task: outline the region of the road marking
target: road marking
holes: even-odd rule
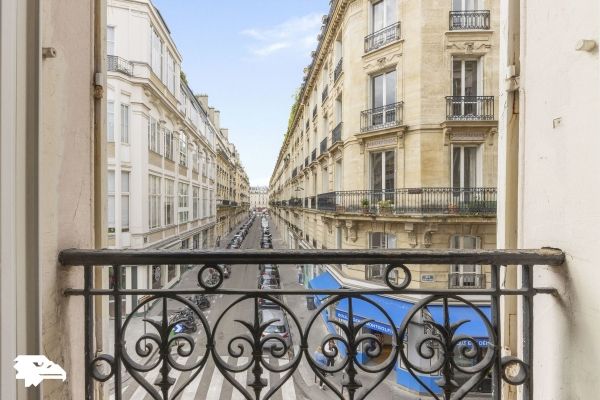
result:
[[[204,372],[207,369],[207,362],[202,369],[196,377],[189,384],[184,390],[179,400],[194,400],[203,376]],[[199,361],[201,357],[199,355],[198,359]]]
[[[240,385],[246,389],[246,386],[248,370],[246,370],[235,374],[235,379]],[[244,396],[234,386],[232,395],[231,400],[245,400]],[[244,357],[240,357],[238,360],[238,366],[244,365],[248,362],[248,358]]]
[[[139,385],[139,386],[134,393],[129,399],[130,400],[143,400],[147,394],[146,390],[143,386]],[[154,387],[154,382],[156,379],[161,368],[160,364],[156,368],[151,371],[150,372],[147,376],[145,376],[147,382]]]
[[[296,399],[296,395],[295,390],[293,379],[293,375],[289,377],[289,378],[283,385],[281,389],[282,398],[286,400],[294,400]],[[282,359],[279,360],[279,365],[281,366],[286,364],[286,360]],[[280,376],[280,380],[281,378],[282,380],[286,373],[281,373]],[[291,360],[287,360],[288,362]]]
[[[223,384],[224,378],[219,369],[215,366],[213,374],[211,378],[210,386],[205,400],[219,400]],[[226,356],[222,357],[222,361],[226,364],[229,358]]]

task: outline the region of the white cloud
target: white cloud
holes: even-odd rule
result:
[[[250,28],[242,31],[241,34],[254,40],[256,43],[250,46],[250,51],[257,56],[267,56],[287,48],[293,48],[303,52],[316,47],[316,37],[321,25],[321,15],[314,13],[299,17],[295,17],[275,26],[267,28]]]

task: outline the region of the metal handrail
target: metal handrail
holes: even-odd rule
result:
[[[325,137],[320,143],[320,155],[327,153],[327,137]]]
[[[342,136],[343,122],[341,122],[333,129],[332,134],[332,138],[331,143],[332,147],[334,144],[342,141]]]
[[[123,58],[113,55],[107,55],[107,70],[109,71],[120,72],[131,76],[133,73],[133,64],[129,61]]]
[[[340,58],[334,70],[334,82],[338,82],[337,81],[341,75],[341,74],[343,71],[343,58]]]
[[[447,120],[494,120],[494,96],[446,96],[446,108]]]
[[[490,29],[490,10],[470,10],[468,11],[450,11],[449,16],[449,30],[469,30],[473,29],[488,30]]]
[[[365,53],[375,50],[395,41],[399,40],[401,35],[401,23],[397,22],[366,36],[364,40],[364,49]]]
[[[401,125],[403,120],[403,102],[399,102],[395,103],[389,104],[383,106],[361,111],[361,132],[366,132],[380,129],[384,129]]]

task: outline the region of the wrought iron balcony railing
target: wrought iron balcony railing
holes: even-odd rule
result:
[[[320,155],[327,153],[327,147],[328,149],[327,142],[327,137],[325,137],[320,143]]]
[[[486,30],[490,29],[490,10],[475,10],[473,11],[450,11],[449,18],[449,30]]]
[[[306,121],[305,130],[307,134],[307,136],[310,130],[310,121],[308,120]]]
[[[484,289],[486,286],[486,275],[481,273],[455,272],[449,274],[448,279],[448,286],[450,289],[457,288],[465,288]]]
[[[133,64],[129,61],[117,56],[113,55],[107,55],[107,70],[109,71],[120,72],[131,76],[133,73]]]
[[[332,134],[332,138],[331,145],[333,146],[334,144],[342,141],[342,136],[343,122],[341,122],[333,129]]]
[[[194,383],[211,361],[234,391],[249,399],[269,398],[291,379],[301,363],[305,363],[338,399],[368,399],[391,372],[403,374],[435,399],[461,399],[488,381],[491,387],[490,399],[499,400],[510,390],[508,385],[519,386],[525,398],[532,398],[534,345],[533,314],[535,298],[557,293],[555,289],[534,286],[534,266],[560,266],[564,261],[564,252],[554,249],[530,250],[453,250],[449,251],[407,250],[245,250],[223,251],[181,250],[62,250],[59,258],[64,268],[83,268],[83,287],[65,289],[66,296],[83,296],[84,305],[83,328],[85,339],[81,354],[85,361],[85,400],[94,400],[98,385],[111,386],[114,400],[125,400],[123,376],[127,374],[132,378],[126,386],[135,385],[142,395],[160,400],[176,399],[185,392],[189,398],[195,397]],[[300,264],[384,265],[382,286],[366,289],[331,287],[312,289],[287,289],[225,288],[223,271],[219,265],[231,264],[232,274],[241,273],[250,264],[279,264],[283,269]],[[411,286],[412,270],[407,266],[420,264],[476,264],[490,266],[491,289],[421,289]],[[197,271],[197,286],[160,289],[126,287],[132,268],[185,265]],[[125,313],[122,307],[114,307],[113,327],[102,334],[112,336],[111,346],[96,353],[93,344],[101,327],[94,324],[99,310],[97,299],[107,299],[115,304],[131,303],[131,312]],[[519,357],[503,355],[506,308],[503,297],[518,297],[519,328]],[[265,301],[277,306],[289,322],[290,341],[272,331],[280,319],[261,320],[261,306]],[[189,297],[194,295],[218,296],[225,305],[220,315],[207,317]],[[301,323],[300,311],[288,305],[283,297],[311,296],[317,305]],[[521,278],[518,287],[505,287],[501,277],[506,268],[514,268]],[[336,328],[332,334],[314,340],[314,333],[321,318]],[[338,359],[333,366],[322,364],[314,355],[319,345],[325,357]],[[114,278],[106,288],[95,268],[106,268]],[[181,333],[178,328],[185,322],[194,325],[194,333]],[[147,322],[147,331],[136,329],[136,322]],[[142,317],[147,309],[156,310],[154,317]],[[268,379],[271,374],[279,375],[279,379]],[[240,374],[247,376],[245,380],[236,379]],[[384,295],[387,305],[380,301]]]
[[[494,120],[494,96],[446,96],[446,106],[447,120]]]
[[[322,103],[323,101],[324,103],[328,96],[328,85],[326,85],[323,89],[321,99],[322,97]]]
[[[497,188],[404,188],[392,190],[369,190],[337,191],[319,194],[317,198],[318,209],[323,211],[385,215],[404,214],[445,214],[468,215],[496,215]]]
[[[292,198],[288,201],[288,205],[291,207],[302,207],[303,201],[303,199],[297,198]]]
[[[309,163],[309,158],[308,155],[305,159],[304,166],[304,168],[307,168]]]
[[[317,107],[316,105],[313,107],[312,114],[313,119],[317,117]]]
[[[292,171],[292,175],[291,173],[292,178],[295,178],[297,176],[297,172],[298,172],[297,168],[294,168]]]
[[[361,132],[367,132],[375,130],[389,128],[401,125],[403,118],[403,101],[367,110],[361,112]]]
[[[317,156],[317,152],[316,148],[312,150],[311,155],[311,162],[316,160]]]
[[[365,37],[364,42],[364,49],[365,53],[375,50],[395,41],[399,40],[401,35],[401,26],[400,21],[373,33]]]
[[[340,77],[343,71],[343,58],[340,58],[334,70],[334,82],[338,82],[337,81]]]

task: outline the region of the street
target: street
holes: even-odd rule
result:
[[[232,357],[227,348],[233,338],[249,332],[235,320],[252,321],[252,315],[249,311],[253,306],[252,301],[247,300],[228,309],[239,296],[210,295],[211,307],[203,311],[211,330],[223,314],[215,332],[218,352],[221,356],[223,363],[227,363],[230,369],[246,365],[250,361],[251,350],[248,345],[239,357]],[[169,393],[170,397],[190,380],[191,381],[177,398],[185,400],[199,399],[206,400],[243,400],[244,396],[223,376],[212,360],[208,359],[207,363],[196,376],[197,368],[187,371],[171,370],[168,376],[176,380]],[[296,400],[337,399],[330,389],[320,390],[314,374],[303,358],[295,372],[270,398],[277,400]],[[256,265],[233,265],[230,279],[225,279],[222,288],[255,288],[258,271]],[[198,363],[205,350],[205,342],[201,323],[198,321],[198,332],[192,335],[196,341],[194,352],[188,357],[180,356],[172,350],[174,362],[189,368]],[[393,374],[389,375],[373,393],[374,398],[397,399],[418,399],[426,397],[415,397],[400,391],[393,381]],[[132,400],[148,400],[152,398],[129,374],[123,373],[123,399]],[[294,312],[303,328],[311,317],[311,312],[307,310],[305,296],[285,296],[283,301]],[[297,282],[296,265],[280,266],[281,282],[282,288],[297,289],[301,287]],[[310,332],[309,345],[313,352],[328,333],[322,318],[318,317]],[[258,248],[261,234],[260,219],[257,218],[242,243],[242,249]],[[268,372],[265,368],[264,375],[267,386],[261,391],[261,398],[265,397],[269,390],[279,385],[288,372]],[[198,266],[184,273],[179,284],[173,289],[197,288]],[[144,333],[140,316],[132,318],[132,326],[138,326],[125,333],[126,343],[135,343]],[[247,386],[252,376],[252,367],[242,372],[233,373],[236,381],[246,389],[254,399],[252,388]],[[160,365],[144,374],[145,379],[160,393],[156,381],[160,371]],[[288,317],[291,331],[294,355],[298,352],[299,334],[292,319]],[[286,356],[282,359],[270,358],[265,351],[264,359],[272,367],[283,367],[290,361]],[[284,244],[275,227],[271,224],[274,248],[283,248]],[[148,313],[148,319],[160,319],[160,306],[154,306]],[[132,357],[138,362],[153,365],[158,359],[157,353],[152,355],[151,360]],[[169,313],[182,308],[182,304],[169,300],[168,307]],[[341,381],[341,373],[328,377],[339,389]],[[237,233],[237,228],[221,241],[221,247],[225,247],[233,234]],[[373,383],[374,377],[364,376],[360,379],[365,386]],[[242,342],[236,341],[230,344],[235,349]],[[114,389],[110,388],[110,399],[114,398]],[[135,349],[128,349],[129,354],[135,353]]]

